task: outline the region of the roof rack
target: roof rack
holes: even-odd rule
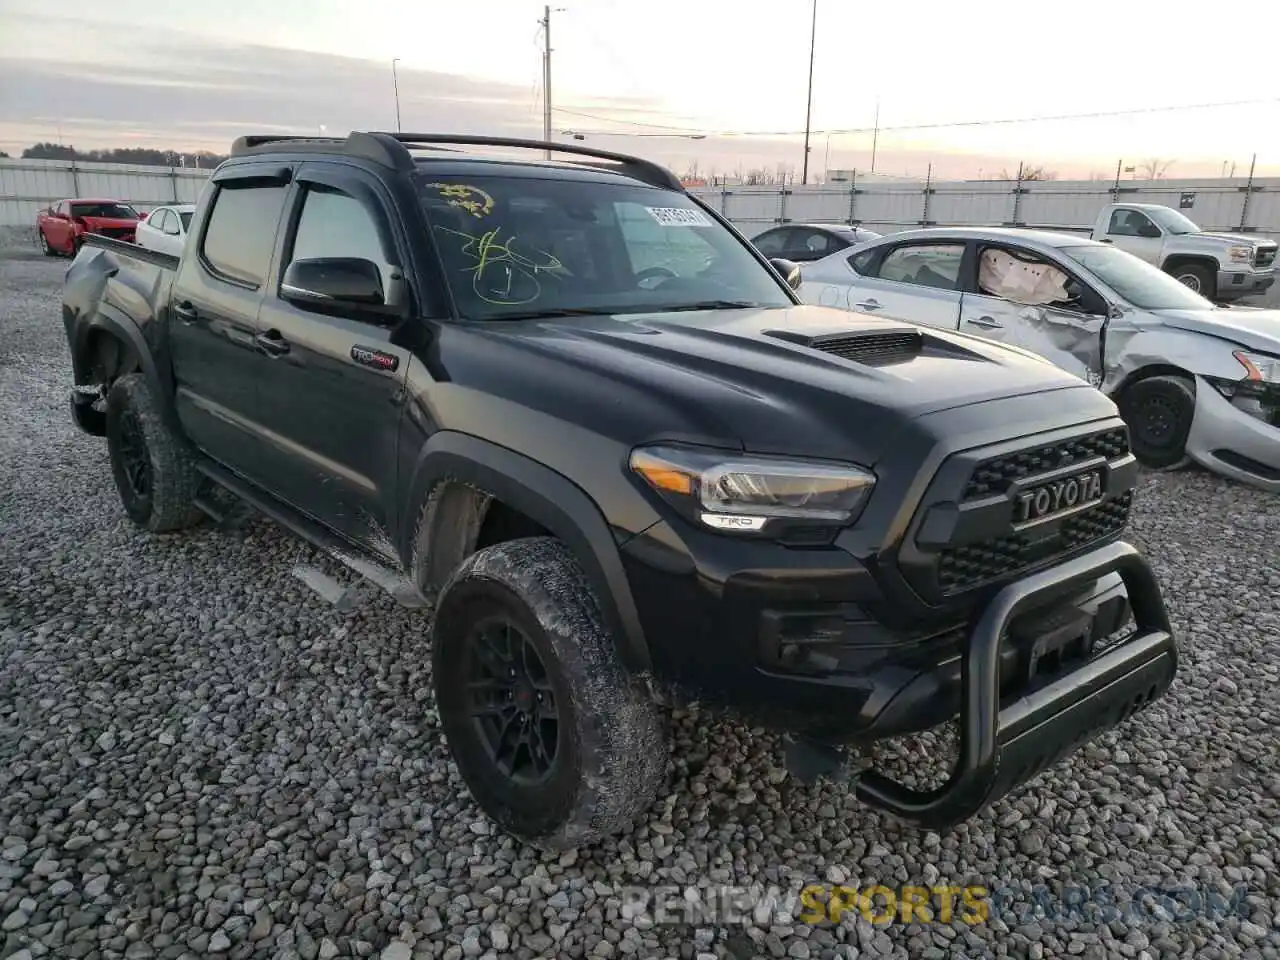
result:
[[[278,151],[280,147],[299,152],[332,152],[339,143],[343,153],[365,158],[396,170],[411,171],[416,166],[408,147],[420,146],[446,150],[442,145],[464,145],[535,150],[580,156],[617,165],[623,173],[650,185],[680,191],[685,190],[678,178],[664,167],[639,157],[581,146],[525,139],[469,135],[372,132],[353,132],[345,138],[286,135],[250,135],[237,138],[230,151],[233,157]],[[605,164],[592,163],[597,167],[613,169]]]

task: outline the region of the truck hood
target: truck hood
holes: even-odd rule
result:
[[[1180,310],[1167,310],[1151,311],[1165,324],[1176,329],[1203,334],[1233,341],[1248,349],[1280,355],[1280,310],[1239,307],[1226,309]]]
[[[1275,242],[1255,235],[1212,232],[1202,232],[1197,234],[1178,235],[1180,236],[1203,237],[1221,241],[1225,243],[1238,244],[1246,244],[1252,246],[1276,246]]]
[[[507,324],[487,335],[510,347],[554,358],[567,373],[555,387],[555,404],[600,403],[600,379],[609,382],[606,394],[622,418],[635,408],[638,422],[666,424],[671,433],[733,439],[756,453],[796,453],[837,458],[855,455],[871,462],[901,430],[916,431],[912,421],[938,411],[993,400],[1054,391],[1093,391],[1081,380],[1027,352],[965,336],[820,306],[795,306],[790,308],[725,310],[575,318]],[[858,362],[830,352],[842,338],[845,349],[866,350],[885,345],[885,336],[922,337],[920,352],[879,363]],[[1076,407],[1065,396],[1062,407],[1068,414]],[[597,382],[595,386],[573,384],[573,379]],[[1080,400],[1092,412],[1096,404]]]

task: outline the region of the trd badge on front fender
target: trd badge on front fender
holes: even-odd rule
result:
[[[350,351],[350,357],[357,363],[380,371],[394,372],[399,366],[399,356],[369,347],[354,345]]]
[[[1049,481],[1029,487],[1015,496],[1015,523],[1023,525],[1054,519],[1100,502],[1103,496],[1102,473],[1097,469]]]

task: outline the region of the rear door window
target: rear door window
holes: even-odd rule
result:
[[[904,244],[896,247],[886,255],[880,266],[879,275],[880,279],[950,290],[958,289],[958,281],[965,248],[963,244],[936,244]]]
[[[277,226],[286,193],[285,186],[272,184],[263,186],[221,186],[213,200],[213,207],[202,239],[201,256],[206,267],[220,278],[246,286],[259,287],[267,275],[276,238]]]

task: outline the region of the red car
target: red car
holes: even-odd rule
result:
[[[128,204],[116,200],[96,199],[67,199],[54,204],[37,215],[37,226],[43,251],[48,257],[63,254],[74,255],[81,245],[83,236],[90,233],[133,242],[137,224],[146,217]]]

